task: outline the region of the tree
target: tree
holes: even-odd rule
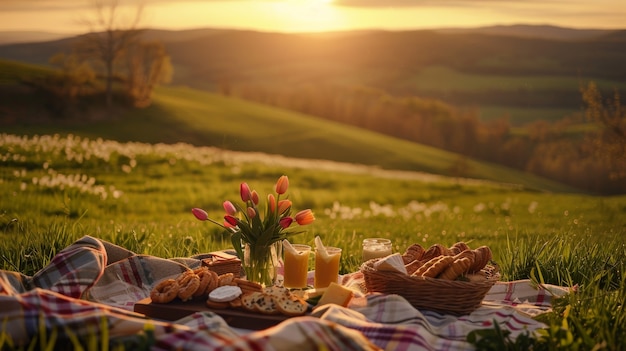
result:
[[[95,73],[88,63],[79,61],[75,55],[67,55],[63,53],[59,53],[50,58],[49,61],[52,65],[60,67],[57,75],[53,75],[51,79],[50,86],[54,86],[57,96],[69,101],[73,100],[82,95],[86,94],[88,90],[92,89],[95,84]]]
[[[125,54],[127,67],[126,84],[127,92],[136,107],[147,107],[151,102],[151,96],[154,89],[159,83],[167,83],[171,80],[172,66],[163,44],[159,42],[138,42],[128,47]]]
[[[76,49],[79,54],[87,59],[93,60],[100,63],[104,66],[105,92],[105,102],[108,107],[112,106],[113,90],[113,83],[115,76],[115,66],[118,61],[122,57],[129,46],[138,41],[141,31],[137,27],[140,21],[143,10],[143,5],[139,5],[132,19],[129,22],[119,11],[119,0],[94,0],[95,19],[91,20],[84,20],[89,27],[89,32],[83,36],[77,45]]]
[[[613,98],[604,100],[598,88],[595,83],[591,82],[586,87],[582,89],[582,96],[586,106],[585,114],[588,120],[595,123],[599,126],[599,131],[588,134],[586,146],[593,152],[598,159],[606,162],[610,170],[609,178],[612,180],[626,179],[626,109],[621,105],[620,96],[616,89],[614,93]]]

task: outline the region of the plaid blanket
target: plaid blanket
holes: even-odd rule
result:
[[[132,311],[136,302],[147,297],[155,283],[201,264],[200,257],[166,259],[136,254],[118,246],[87,235],[57,254],[48,265],[31,277],[15,272],[0,270],[0,323],[12,344],[26,345],[44,329],[68,341],[95,336],[99,339],[139,344],[149,339],[154,350],[211,348],[217,350],[281,350],[285,349],[314,350],[472,350],[472,345],[466,342],[467,333],[477,329],[492,328],[494,322],[510,332],[513,337],[545,327],[531,317],[550,310],[550,299],[569,293],[569,289],[556,286],[534,286],[527,280],[497,283],[489,292],[480,308],[465,316],[452,316],[414,308],[404,299],[398,295],[366,294],[358,292],[364,277],[358,272],[342,276],[341,283],[354,289],[357,293],[348,308],[329,304],[315,309],[310,316],[291,318],[273,327],[260,331],[243,331],[230,328],[219,315],[209,312],[198,312],[173,322],[149,319]]]

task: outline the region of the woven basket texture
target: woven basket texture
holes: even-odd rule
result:
[[[362,264],[361,271],[363,273],[367,292],[377,292],[387,294],[396,294],[402,296],[417,309],[430,310],[453,315],[465,315],[471,313],[480,306],[486,294],[498,280],[500,276],[495,266],[488,265],[484,270],[486,275],[484,280],[476,281],[451,280],[412,276],[398,272],[386,271],[379,271],[374,268],[374,263],[379,259],[372,259]]]

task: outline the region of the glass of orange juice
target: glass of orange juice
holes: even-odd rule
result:
[[[317,247],[315,250],[315,263],[314,286],[316,288],[325,288],[329,286],[331,282],[337,282],[339,275],[339,268],[342,249],[335,247],[325,247],[326,257]]]
[[[307,245],[297,244],[290,244],[296,250],[283,250],[284,254],[284,280],[283,285],[287,288],[307,288],[307,281],[309,257],[311,251],[311,247]]]

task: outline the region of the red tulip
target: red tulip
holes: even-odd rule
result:
[[[234,217],[230,215],[226,215],[224,218],[227,223],[232,226],[237,226],[237,219]]]
[[[248,207],[247,210],[248,217],[251,219],[255,217],[256,216],[256,212],[254,208],[250,207]]]
[[[193,208],[192,211],[193,215],[199,220],[204,221],[208,220],[208,213],[202,209],[198,208]]]
[[[286,175],[282,175],[278,180],[275,187],[276,193],[280,195],[286,193],[287,190],[289,185],[289,181],[287,176]]]
[[[232,216],[236,214],[237,213],[237,209],[236,208],[232,203],[231,201],[224,201],[223,206],[224,209],[227,214]]]
[[[242,201],[246,202],[250,200],[251,198],[251,191],[247,183],[244,182],[240,184],[240,194]]]
[[[281,218],[279,222],[279,225],[284,229],[288,228],[292,223],[293,222],[293,218],[289,217],[283,217],[285,218]]]
[[[258,205],[259,201],[259,196],[256,190],[253,190],[251,193],[251,201],[256,205]]]

